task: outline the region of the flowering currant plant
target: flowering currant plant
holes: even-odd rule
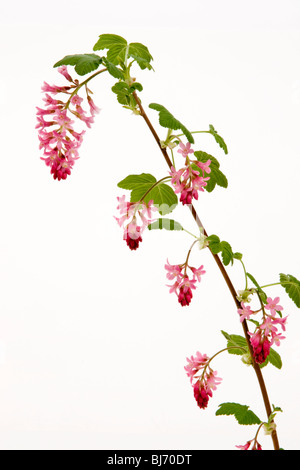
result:
[[[272,437],[274,450],[280,449],[275,420],[276,413],[283,411],[277,406],[271,405],[261,369],[270,364],[279,369],[282,365],[280,356],[275,349],[285,337],[282,332],[286,330],[287,317],[284,313],[278,296],[272,297],[266,291],[269,287],[277,285],[285,291],[293,302],[300,308],[300,281],[292,275],[280,273],[278,282],[261,286],[246,269],[242,253],[233,251],[231,245],[215,234],[207,234],[194,205],[204,191],[211,192],[218,186],[226,188],[228,184],[227,178],[221,170],[219,161],[215,157],[196,147],[194,135],[204,133],[210,134],[226,155],[228,150],[224,140],[213,126],[209,124],[208,129],[191,132],[161,104],[150,102],[149,107],[158,119],[160,126],[166,129],[165,139],[160,138],[142,104],[140,97],[143,87],[131,74],[135,65],[141,70],[152,71],[152,57],[147,47],[140,43],[129,43],[122,37],[112,34],[101,34],[92,51],[100,51],[100,55],[94,53],[68,55],[54,64],[60,75],[62,85],[50,85],[45,82],[42,87],[44,106],[37,108],[37,125],[40,148],[43,153],[42,159],[49,168],[54,180],[64,180],[71,175],[86,128],[90,128],[99,110],[91,96],[90,81],[104,73],[109,74],[114,81],[111,89],[122,106],[143,119],[156,142],[167,167],[165,176],[158,180],[150,173],[130,174],[118,183],[118,187],[128,192],[117,197],[116,221],[123,232],[123,239],[130,250],[137,250],[147,234],[152,230],[183,231],[193,238],[185,259],[174,259],[173,264],[165,260],[167,286],[182,307],[188,307],[194,298],[195,292],[205,273],[204,265],[191,266],[189,260],[192,249],[196,246],[210,251],[232,295],[237,323],[241,323],[243,335],[232,334],[222,331],[225,342],[225,347],[209,356],[198,351],[188,358],[184,369],[190,381],[197,407],[204,410],[222,380],[212,368],[217,356],[224,352],[241,356],[242,363],[253,368],[257,377],[267,415],[266,421],[259,418],[247,405],[229,402],[220,404],[215,415],[233,415],[240,425],[257,425],[256,430],[245,444],[237,443],[236,447],[243,450],[262,450],[258,440],[261,428]],[[195,222],[197,229],[196,236],[185,230],[181,223],[167,217],[180,204],[187,207]],[[244,274],[244,288],[236,291],[227,273],[226,266],[239,262],[242,266]],[[67,68],[74,67],[74,71]]]

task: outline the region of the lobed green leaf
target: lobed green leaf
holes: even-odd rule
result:
[[[216,141],[223,150],[225,154],[228,154],[228,151],[227,146],[223,138],[218,134],[213,125],[210,124],[209,127],[210,128],[209,133],[211,133],[215,139]]]
[[[165,215],[173,211],[178,203],[178,198],[171,187],[163,183],[157,185],[151,189],[154,184],[157,181],[155,177],[150,174],[144,173],[140,175],[130,175],[118,183],[118,187],[129,190],[131,191],[130,202],[138,202],[143,198],[144,202],[147,203],[151,200],[153,200],[153,204],[157,207],[160,214]],[[149,191],[147,195],[143,197],[147,192]]]
[[[281,286],[285,289],[286,292],[296,305],[299,309],[300,307],[300,281],[293,276],[288,274],[289,275],[286,275],[282,273],[280,273],[280,282]]]
[[[233,253],[231,246],[228,242],[224,241],[221,242],[218,236],[216,235],[211,235],[207,237],[207,241],[209,242],[209,247],[211,250],[213,254],[217,254],[221,251],[222,260],[224,265],[227,266],[230,262],[233,264],[234,259],[240,259],[240,253]]]
[[[155,103],[151,103],[149,106],[150,109],[153,109],[159,112],[159,122],[161,126],[167,128],[167,129],[178,130],[180,129],[186,137],[187,139],[190,143],[194,143],[194,139],[192,135],[184,125],[179,121],[163,106],[159,104]]]
[[[250,425],[259,424],[262,422],[258,416],[251,410],[250,411],[249,406],[236,403],[232,403],[228,402],[229,403],[223,403],[219,405],[219,409],[215,412],[217,416],[222,415],[233,415],[236,419],[240,425]]]
[[[102,62],[102,58],[95,54],[78,54],[74,55],[68,55],[59,61],[54,64],[54,68],[63,65],[70,65],[75,66],[75,70],[77,74],[81,76],[91,72],[97,69]]]
[[[94,46],[92,50],[100,50],[107,49],[107,58],[111,63],[115,65],[124,64],[126,58],[133,58],[137,62],[141,69],[146,69],[144,68],[153,69],[150,63],[153,58],[150,53],[147,47],[140,43],[132,43],[128,44],[126,40],[122,37],[118,35],[110,34],[102,34]]]

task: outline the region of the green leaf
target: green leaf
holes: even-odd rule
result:
[[[127,41],[122,37],[117,35],[111,34],[102,34],[96,43],[93,48],[94,51],[99,50],[108,49],[107,56],[108,60],[115,65],[120,64],[119,57],[124,63],[127,46]]]
[[[229,354],[239,355],[243,355],[249,352],[248,346],[247,342],[245,338],[239,335],[229,334],[222,330],[220,331],[227,340],[227,345]]]
[[[130,190],[136,189],[138,186],[148,184],[152,185],[156,182],[156,178],[153,175],[149,174],[143,173],[139,175],[130,175],[118,183],[118,187],[123,189]]]
[[[209,243],[209,247],[211,250],[213,254],[217,254],[221,251],[221,247],[220,238],[216,235],[211,235],[207,237],[206,241],[210,242]]]
[[[114,65],[123,64],[126,58],[133,58],[137,62],[141,69],[146,69],[144,68],[153,69],[150,63],[153,59],[147,47],[140,43],[132,43],[128,44],[126,40],[122,37],[117,35],[111,34],[102,34],[94,46],[92,50],[99,50],[108,49],[107,55],[107,59]]]
[[[199,161],[204,163],[211,159],[210,167],[211,171],[208,175],[210,178],[205,187],[206,191],[211,192],[215,187],[217,185],[224,188],[228,188],[228,182],[226,177],[219,168],[220,165],[217,159],[211,155],[207,154],[206,152],[200,151],[195,151],[194,154],[198,161]],[[193,165],[193,168],[197,170],[196,165]]]
[[[147,195],[144,199],[146,203],[152,200],[154,204],[158,209],[159,213],[162,215],[166,215],[174,210],[178,203],[178,199],[172,188],[164,183],[160,183],[160,184],[154,187]],[[141,191],[146,188],[140,188],[132,191],[131,196],[131,201],[134,202],[140,199],[145,193],[141,194]],[[150,187],[147,188],[150,189]]]
[[[171,231],[179,231],[183,230],[183,228],[180,223],[179,223],[172,219],[164,218],[159,218],[154,222],[147,226],[149,230],[163,229]]]
[[[178,130],[180,129],[186,137],[187,139],[190,143],[194,143],[194,139],[192,135],[183,124],[179,121],[163,106],[159,104],[155,103],[150,103],[149,108],[153,109],[159,112],[159,122],[161,126],[167,128],[167,129]]]
[[[221,248],[222,252],[221,252],[223,263],[226,267],[230,262],[233,263],[233,252],[231,246],[228,242],[224,241],[222,241],[221,244]]]
[[[223,150],[225,154],[228,154],[228,151],[227,146],[223,138],[218,134],[213,125],[210,124],[209,127],[210,128],[209,133],[211,133],[214,137],[216,141]]]
[[[209,246],[213,254],[218,254],[220,251],[221,253],[223,263],[226,267],[230,262],[233,264],[234,258],[234,254],[232,250],[231,246],[228,242],[224,241],[221,242],[218,236],[216,235],[211,235],[205,239],[209,242]]]
[[[151,69],[153,68],[150,64],[150,63],[153,58],[150,53],[147,47],[140,43],[130,43],[129,45],[129,49],[128,53],[129,57],[132,57],[138,64],[142,70],[146,68]]]
[[[111,62],[106,59],[108,58],[103,57],[103,63],[106,67],[108,72],[115,78],[122,80],[124,79],[124,73],[115,65]]]
[[[241,405],[237,403],[233,403],[227,402],[229,403],[223,403],[219,405],[219,409],[215,412],[217,416],[222,415],[233,415],[236,419],[240,425],[249,425],[260,424],[261,421],[255,413],[249,409],[249,406],[245,405]]]
[[[53,65],[56,67],[63,65],[70,65],[75,66],[75,70],[77,74],[81,76],[91,72],[97,69],[102,62],[102,58],[95,54],[78,54],[74,55],[68,55]]]
[[[282,367],[282,361],[280,355],[272,348],[270,348],[270,353],[268,357],[269,362],[275,367],[279,369],[283,368]]]
[[[131,92],[127,83],[121,81],[117,82],[112,88],[112,92],[116,93],[118,102],[123,105],[128,106],[130,105],[130,96]]]
[[[280,273],[280,283],[281,285],[289,296],[294,302],[299,309],[300,307],[300,283],[298,279],[291,275],[286,275],[282,273]]]
[[[151,188],[156,182],[156,178],[150,174],[144,174],[138,175],[128,175],[125,179],[118,183],[118,187],[124,189],[131,190],[130,202],[138,202],[148,190],[149,192],[144,198],[144,202],[147,203],[152,199],[154,204],[158,209],[159,213],[162,215],[172,212],[178,203],[178,199],[172,188],[163,183],[158,184],[152,190]]]

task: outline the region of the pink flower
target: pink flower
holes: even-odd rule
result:
[[[69,74],[66,66],[64,65],[60,67],[58,67],[58,72],[62,74],[68,81],[73,82],[73,80],[71,76]]]
[[[268,297],[267,300],[267,305],[264,307],[268,310],[270,310],[270,314],[272,315],[276,315],[276,311],[280,311],[284,309],[283,308],[280,304],[279,306],[278,303],[280,300],[280,298],[278,297],[274,298],[274,300],[271,299],[273,298]]]
[[[94,102],[90,96],[87,97],[90,108],[90,111],[92,115],[96,114],[100,112],[100,108],[97,107]]]
[[[183,143],[181,143],[179,144],[180,150],[179,148],[178,153],[181,153],[184,158],[185,156],[185,158],[190,154],[194,153],[194,151],[195,150],[191,149],[191,143],[188,142],[185,146]]]
[[[178,265],[170,265],[169,261],[167,259],[167,264],[165,264],[165,268],[168,272],[167,275],[167,279],[172,280],[176,278],[176,279],[180,279],[182,268]]]
[[[93,115],[87,116],[85,111],[80,106],[83,100],[76,92],[79,85],[77,80],[73,80],[69,74],[66,66],[60,66],[57,71],[74,84],[67,86],[51,86],[45,81],[41,90],[46,93],[43,99],[45,103],[46,109],[37,108],[37,122],[38,135],[40,142],[40,149],[43,149],[44,155],[41,159],[44,160],[46,165],[50,167],[50,171],[54,179],[61,180],[65,180],[69,174],[70,176],[75,160],[79,159],[78,150],[82,142],[82,138],[85,131],[79,133],[73,128],[74,120],[70,120],[69,113],[84,121],[89,128],[93,120]],[[60,93],[64,93],[71,96],[67,101],[54,99],[51,95],[55,95]],[[50,116],[52,120],[46,121],[43,117]],[[89,102],[88,90],[87,92],[87,98]],[[75,109],[71,107],[75,105]]]
[[[180,285],[179,287],[178,302],[183,306],[187,306],[189,305],[191,301],[193,296],[192,291],[191,289]]]
[[[197,351],[195,357],[191,355],[191,358],[185,358],[187,359],[188,365],[184,367],[191,382],[196,374],[206,365],[209,359],[209,358],[206,354],[202,355],[199,351]]]
[[[264,331],[259,329],[255,332],[257,333],[252,333],[248,332],[248,333],[250,337],[251,346],[252,344],[254,358],[256,363],[260,364],[264,363],[268,356],[270,352],[271,343],[270,342],[268,338],[264,336],[263,332]]]
[[[208,406],[209,397],[212,396],[212,392],[206,389],[205,385],[198,381],[193,386],[194,396],[197,403],[200,409],[204,409]]]
[[[207,272],[204,270],[203,269],[204,266],[202,265],[197,269],[193,267],[190,268],[194,275],[194,279],[198,279],[197,280],[199,283],[201,280],[201,276]]]
[[[237,310],[240,316],[240,322],[242,322],[246,319],[248,320],[253,313],[253,312],[250,308],[250,306],[245,306],[244,302],[241,302],[241,304],[242,308]]]
[[[202,171],[206,173],[210,173],[211,172],[210,163],[211,165],[211,160],[207,160],[206,162],[202,162],[198,161],[195,163],[198,167],[202,169]]]

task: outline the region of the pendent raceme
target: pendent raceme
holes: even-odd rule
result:
[[[287,317],[282,317],[281,312],[284,308],[279,304],[280,298],[278,297],[272,299],[271,297],[267,297],[266,304],[262,303],[262,307],[259,311],[255,312],[251,310],[250,305],[246,306],[244,302],[241,302],[241,308],[237,310],[240,316],[240,321],[249,320],[254,315],[262,311],[262,318],[261,323],[258,323],[254,332],[249,332],[250,340],[253,350],[254,358],[257,363],[261,364],[265,362],[270,353],[271,346],[274,344],[278,346],[280,345],[280,341],[286,338],[280,334],[276,325],[279,325],[285,332],[285,328]],[[269,313],[266,312],[267,309]]]
[[[177,171],[175,169],[173,165],[171,169],[169,173],[172,178],[171,181],[175,189],[175,193],[180,193],[180,201],[184,205],[191,204],[193,198],[198,200],[198,191],[204,192],[204,189],[210,177],[204,177],[205,173],[209,174],[211,172],[210,165],[211,161],[209,159],[206,163],[195,160],[191,160],[188,154],[193,154],[194,152],[189,142],[185,145],[180,141],[178,152],[185,158],[185,166]],[[202,176],[200,175],[200,171],[202,172]]]
[[[45,94],[44,100],[45,104],[45,109],[37,107],[37,117],[38,123],[36,126],[40,142],[40,149],[43,149],[44,155],[41,159],[44,160],[46,165],[50,167],[50,171],[54,179],[61,180],[65,180],[71,173],[74,163],[79,157],[78,150],[81,145],[85,129],[80,132],[75,131],[73,125],[75,121],[70,118],[68,113],[74,116],[80,121],[84,122],[88,128],[94,121],[94,115],[100,111],[93,101],[90,95],[91,91],[85,86],[90,115],[82,107],[83,99],[77,94],[81,86],[76,78],[74,81],[69,74],[66,66],[62,66],[57,69],[71,84],[64,86],[51,86],[45,82],[41,89]],[[60,94],[60,99],[54,99],[53,95]],[[68,99],[63,98],[61,95],[67,95]],[[51,120],[45,120],[44,117],[48,117]]]

